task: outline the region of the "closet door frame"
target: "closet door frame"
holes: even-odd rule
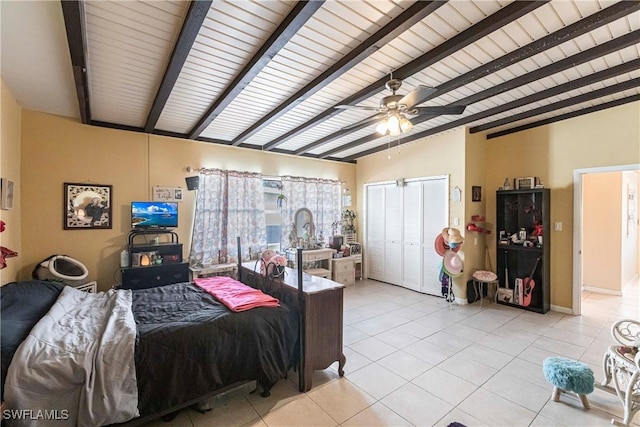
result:
[[[374,280],[378,280],[398,285],[416,290],[415,287],[408,287],[405,283],[404,273],[405,269],[404,260],[404,253],[405,249],[404,234],[405,197],[404,185],[399,185],[397,181],[384,181],[365,184],[364,199],[364,233],[365,251],[367,251],[367,257],[365,277],[369,278],[369,269],[372,263],[376,263],[385,262],[389,257],[386,256],[386,242],[398,239],[391,239],[385,235],[382,240],[382,255],[378,254],[373,260],[370,256],[372,252],[367,250],[369,243],[368,226],[369,228],[369,206],[368,193],[370,187],[379,186],[394,186],[403,187],[401,199],[402,204],[401,209],[402,222],[400,234],[400,265],[401,277],[391,280],[387,277],[388,268],[382,267],[384,271],[383,278],[375,277]],[[418,243],[420,250],[420,279],[416,286],[418,291],[424,293],[423,276],[423,272],[425,256],[425,251],[431,249],[435,254],[434,243],[436,236],[434,235],[432,239],[428,236],[424,236],[424,224],[425,222],[423,209],[425,197],[424,190],[424,185],[420,184],[419,223],[420,238],[418,239]],[[449,175],[439,175],[433,176],[405,179],[403,184],[408,184],[416,182],[421,183],[425,181],[436,180],[445,180],[446,196],[444,203],[445,211],[443,215],[446,220],[443,228],[447,226],[449,217],[450,207],[450,191],[449,184],[450,180]],[[385,212],[387,200],[384,188],[382,188],[383,196],[383,204],[377,212]],[[387,221],[386,220],[383,213],[383,221]]]

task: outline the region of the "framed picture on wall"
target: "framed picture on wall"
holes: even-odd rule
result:
[[[472,202],[477,202],[481,201],[481,186],[472,186]]]
[[[64,229],[70,230],[77,229],[112,229],[112,186],[108,185],[75,183],[64,183]]]
[[[6,210],[12,209],[13,205],[14,189],[14,182],[6,178],[2,178],[0,181],[0,208]]]

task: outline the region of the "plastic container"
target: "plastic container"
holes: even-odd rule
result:
[[[120,266],[124,268],[129,267],[129,254],[127,250],[125,249],[121,251],[120,256]]]

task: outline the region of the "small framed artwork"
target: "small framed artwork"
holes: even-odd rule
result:
[[[13,205],[14,189],[14,182],[6,178],[2,178],[0,181],[0,208],[4,210],[12,209]]]
[[[170,202],[182,202],[184,198],[183,188],[179,187],[167,187],[155,186],[152,190],[153,201]]]
[[[64,183],[64,229],[68,230],[81,229],[112,229],[112,186],[108,185],[75,183]]]
[[[481,201],[481,186],[472,186],[472,202],[477,202]]]
[[[153,201],[173,201],[174,196],[173,192],[173,188],[168,187],[164,187],[156,186],[154,187],[153,188]]]

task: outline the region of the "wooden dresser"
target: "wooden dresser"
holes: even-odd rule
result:
[[[301,343],[302,365],[299,371],[299,388],[301,392],[309,391],[312,386],[312,375],[314,371],[328,368],[334,362],[339,361],[339,375],[343,376],[346,359],[343,353],[343,290],[346,286],[324,278],[303,273],[303,296],[299,299],[298,288],[298,271],[287,267],[284,279],[266,278],[260,274],[260,264],[254,261],[242,263],[240,280],[244,283],[270,293],[274,290],[264,288],[276,283],[279,291],[285,292],[281,299],[285,302],[297,306],[304,303],[304,313],[302,317]]]

